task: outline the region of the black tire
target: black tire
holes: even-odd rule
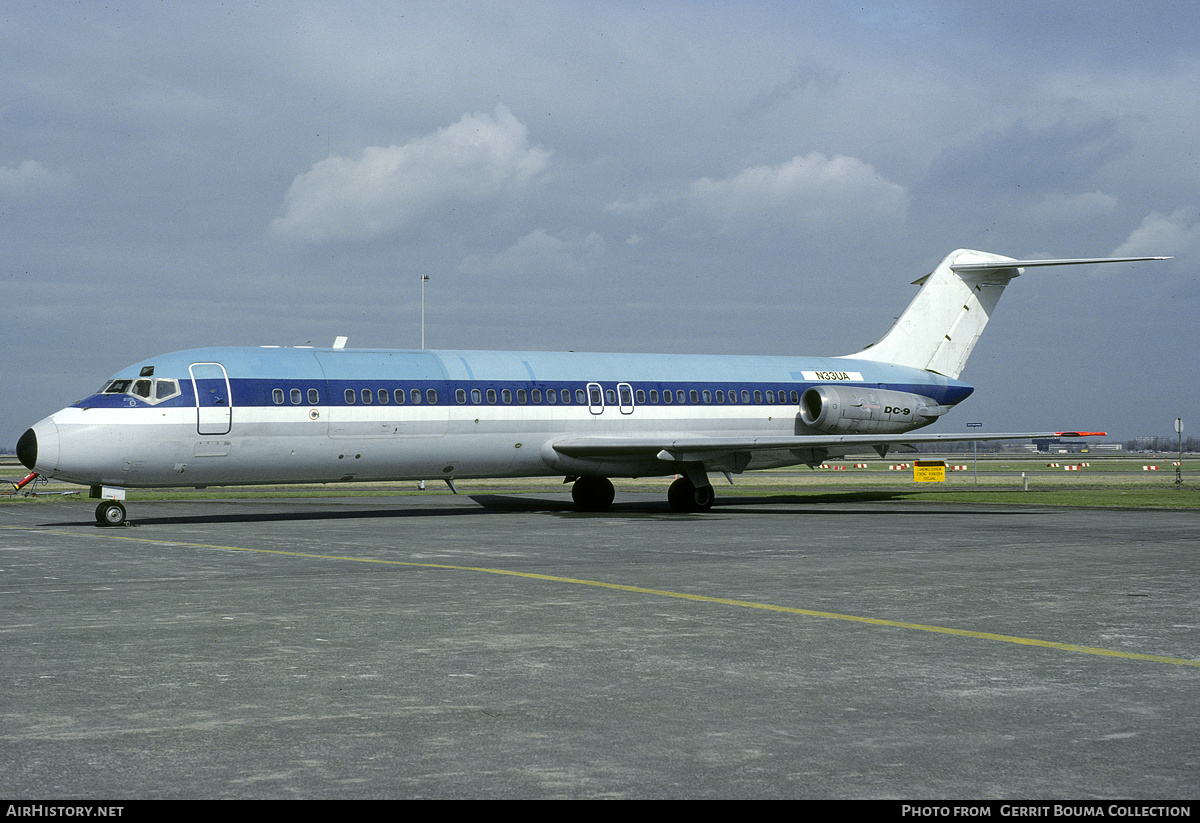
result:
[[[715,500],[715,491],[711,485],[696,487],[687,477],[680,477],[673,482],[668,490],[668,502],[672,510],[679,513],[702,512],[710,510]]]
[[[126,509],[122,503],[114,501],[106,501],[101,503],[97,506],[95,514],[97,522],[103,526],[111,526],[115,527],[124,525],[126,521]]]
[[[615,490],[611,482],[605,477],[581,477],[572,485],[572,498],[578,511],[587,512],[604,512],[610,509],[615,497]]]

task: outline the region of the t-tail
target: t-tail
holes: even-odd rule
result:
[[[954,379],[958,378],[1009,281],[1020,275],[1025,268],[1049,266],[1128,262],[1171,259],[1166,257],[1100,258],[1033,260],[1019,260],[985,252],[961,249],[948,254],[932,273],[915,281],[922,288],[883,338],[861,350],[842,357],[885,362],[929,371]]]

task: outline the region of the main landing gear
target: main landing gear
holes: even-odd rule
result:
[[[689,477],[679,477],[670,486],[668,492],[668,503],[673,511],[682,513],[705,512],[711,509],[715,499],[713,487],[709,484],[696,485]],[[575,479],[572,488],[572,498],[577,510],[583,512],[601,512],[608,511],[613,503],[615,492],[611,481],[603,477],[580,477]]]
[[[693,512],[705,512],[711,509],[715,499],[715,493],[713,487],[708,484],[697,486],[687,476],[681,476],[672,483],[668,490],[668,503],[673,511],[682,513]]]
[[[572,498],[577,510],[583,512],[601,512],[608,511],[614,499],[615,491],[611,481],[603,477],[579,477],[572,486]]]

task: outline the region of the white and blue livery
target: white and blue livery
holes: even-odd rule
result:
[[[962,434],[914,434],[966,399],[973,388],[957,379],[1006,284],[1027,267],[1158,259],[1019,260],[963,249],[945,257],[883,340],[858,352],[840,357],[796,357],[346,349],[341,338],[334,348],[205,348],[156,356],[118,372],[95,393],[37,423],[18,440],[18,459],[36,473],[91,486],[101,524],[120,525],[126,520],[125,489],[143,487],[424,480],[507,477],[564,476],[581,511],[605,511],[615,498],[610,477],[678,476],[667,493],[675,511],[705,511],[715,501],[709,474],[808,464],[872,447],[882,456],[895,445],[962,439]],[[1079,434],[1068,431],[981,435],[978,440]]]

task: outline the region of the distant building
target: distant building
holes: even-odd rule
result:
[[[1089,442],[1075,438],[1064,439],[1060,438],[1042,438],[1033,440],[1038,452],[1065,453],[1086,453],[1099,447]],[[1120,445],[1115,445],[1115,449],[1120,449]]]

